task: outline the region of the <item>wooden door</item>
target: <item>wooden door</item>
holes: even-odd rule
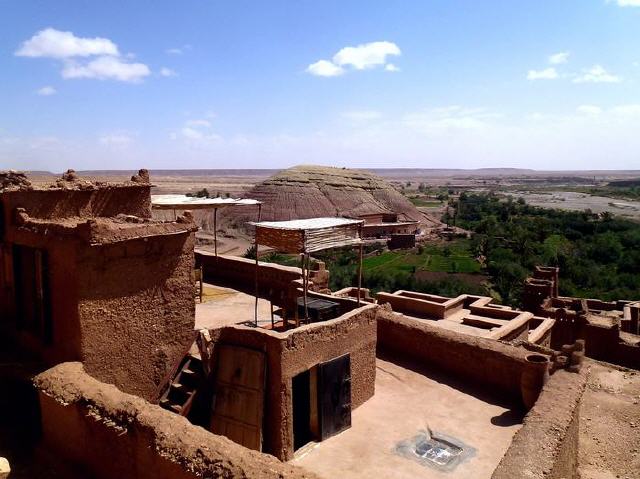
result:
[[[264,394],[266,373],[265,356],[263,352],[235,346],[220,346],[218,355],[210,429],[213,433],[223,435],[237,443],[254,450],[262,451],[262,427],[264,403]]]
[[[322,441],[350,427],[351,423],[351,389],[350,356],[347,354],[318,365],[320,422],[320,433]]]

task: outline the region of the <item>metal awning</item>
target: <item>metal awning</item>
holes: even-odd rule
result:
[[[224,198],[218,197],[214,198],[200,197],[192,197],[184,195],[170,194],[166,195],[151,195],[152,208],[162,210],[174,210],[174,218],[177,210],[202,210],[213,209],[214,213],[214,252],[217,257],[217,213],[219,208],[234,206],[258,206],[258,222],[260,218],[262,202],[252,199],[244,199]]]

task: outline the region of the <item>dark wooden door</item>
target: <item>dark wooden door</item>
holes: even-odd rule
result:
[[[348,354],[318,365],[320,424],[320,433],[322,441],[350,427],[351,423],[351,388],[350,357]]]

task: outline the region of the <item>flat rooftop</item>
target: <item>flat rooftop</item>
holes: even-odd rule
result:
[[[348,477],[353,478],[392,477],[398,479],[433,478],[490,478],[521,425],[522,414],[512,412],[507,404],[499,404],[486,397],[486,391],[477,390],[461,384],[453,383],[435,373],[409,369],[388,360],[377,358],[375,396],[352,412],[352,428],[320,443],[313,443],[298,450],[292,462],[325,478]],[[441,434],[453,438],[476,451],[447,473],[395,452],[399,443],[412,439],[430,427],[436,437]]]
[[[253,323],[254,319],[255,297],[251,295],[230,288],[204,283],[203,294],[203,303],[196,299],[196,308],[195,329],[205,328],[212,329],[235,324],[249,322]],[[258,325],[263,327],[271,325],[271,310],[269,301],[262,299],[258,299]],[[275,321],[281,320],[280,316],[275,315]],[[274,310],[278,309],[274,305]]]

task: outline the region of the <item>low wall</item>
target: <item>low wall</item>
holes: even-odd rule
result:
[[[233,288],[253,296],[256,292],[255,283],[255,260],[251,259],[221,255],[215,256],[214,254],[202,251],[195,251],[196,266],[202,266],[205,280]],[[259,262],[258,283],[258,296],[271,301],[279,307],[292,307],[298,286],[295,282],[301,280],[302,276],[300,268],[284,266],[272,263]]]
[[[458,333],[422,321],[410,319],[381,309],[378,314],[378,336],[377,347],[380,352],[433,367],[461,378],[487,387],[507,396],[516,401],[520,401],[520,378],[524,369],[528,367],[525,358],[529,351],[490,339]]]
[[[297,467],[282,463],[271,456],[246,449],[221,436],[217,436],[189,423],[187,419],[151,404],[140,398],[122,392],[112,385],[101,383],[85,373],[81,363],[63,363],[34,378],[40,401],[44,446],[65,459],[81,466],[97,478],[179,479],[214,477],[273,478],[315,478],[316,476]]]
[[[209,334],[212,341],[209,354],[213,361],[206,369],[216,371],[216,347],[223,345],[239,346],[265,352],[267,364],[267,387],[265,400],[263,442],[263,450],[283,460],[293,458],[292,377],[319,364],[348,353],[351,361],[352,409],[356,408],[373,396],[375,387],[376,319],[378,307],[374,305],[365,305],[333,320],[306,325],[286,332],[279,332],[236,325],[211,330]]]
[[[524,419],[523,426],[516,434],[509,448],[493,474],[492,479],[512,479],[516,477],[524,477],[532,479],[571,479],[577,477],[578,442],[579,436],[579,410],[581,398],[585,388],[588,373],[584,369],[576,374],[561,370],[552,375],[535,404]]]
[[[430,319],[444,319],[446,312],[446,306],[442,303],[431,300],[424,299],[413,296],[420,293],[415,293],[403,295],[380,292],[377,295],[377,300],[379,304],[389,304],[394,311],[405,313],[421,317],[427,317]]]

